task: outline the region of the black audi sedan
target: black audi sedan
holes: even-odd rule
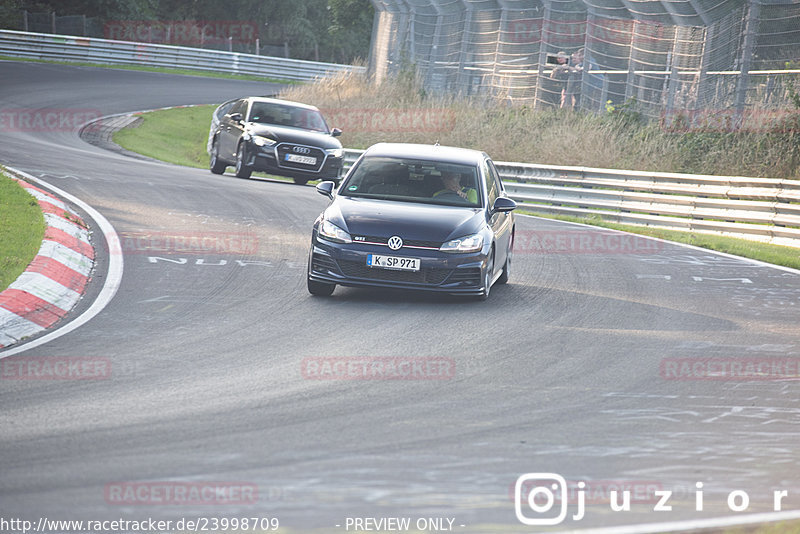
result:
[[[483,299],[488,297],[493,283],[507,283],[512,257],[515,202],[507,196],[494,164],[487,154],[479,151],[435,145],[381,143],[370,147],[354,165],[337,192],[333,181],[319,183],[317,190],[333,200],[314,223],[307,272],[307,288],[312,295],[330,296],[337,285],[361,287],[385,287],[473,295]]]
[[[330,129],[317,107],[294,102],[261,97],[248,97],[224,104],[226,111],[214,128],[214,120],[210,137],[210,171],[221,175],[229,165],[234,165],[236,176],[248,179],[253,171],[263,171],[271,174],[293,178],[295,183],[303,185],[310,180],[331,180],[338,183],[343,167],[344,152],[341,144],[337,138],[342,132],[336,128]]]

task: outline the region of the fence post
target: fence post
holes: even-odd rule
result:
[[[637,20],[633,19],[632,29],[630,39],[628,65],[628,72],[625,89],[625,100],[628,101],[634,96],[633,91],[635,79],[634,54],[637,31]]]
[[[28,14],[27,10],[23,10],[23,31],[27,32],[29,31],[28,18]]]
[[[737,115],[741,115],[744,109],[749,83],[749,71],[751,66],[759,17],[760,17],[760,4],[758,0],[749,0],[745,24],[745,33],[743,43],[739,77],[737,82],[735,103]]]
[[[473,13],[473,9],[470,2],[465,2],[465,6],[466,10],[461,38],[462,44],[460,51],[458,71],[456,77],[456,85],[459,91],[463,91],[463,94],[471,94],[471,76],[467,74],[466,65],[469,52],[468,46],[469,42],[467,38],[472,27]]]
[[[540,105],[542,81],[544,77],[544,67],[546,62],[548,42],[546,36],[550,33],[551,21],[551,0],[543,0],[544,9],[539,51],[536,84],[534,94],[534,109],[539,109]]]
[[[51,33],[56,35],[57,31],[56,12],[54,11],[52,12],[51,13]]]

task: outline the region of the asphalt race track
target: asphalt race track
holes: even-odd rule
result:
[[[511,283],[494,288],[488,302],[339,287],[330,299],[310,297],[304,278],[311,224],[327,203],[312,187],[259,179],[248,180],[127,157],[86,144],[72,128],[61,131],[1,131],[0,162],[31,174],[82,199],[105,216],[121,236],[125,271],[115,299],[97,316],[75,331],[21,355],[102,359],[111,363],[111,375],[101,380],[0,380],[0,518],[68,520],[277,517],[284,532],[353,532],[356,518],[444,519],[439,529],[473,533],[551,531],[554,527],[523,526],[514,513],[515,480],[525,473],[558,473],[571,484],[587,481],[585,518],[572,519],[578,508],[572,493],[539,515],[524,501],[525,517],[541,518],[568,504],[569,515],[561,528],[584,528],[712,518],[773,510],[773,490],[787,490],[781,510],[800,512],[800,383],[796,377],[800,358],[800,274],[682,246],[642,240],[631,250],[617,233],[519,216]],[[215,103],[243,95],[272,93],[274,84],[54,65],[0,62],[0,109],[65,110],[90,108],[109,114],[185,104]],[[309,374],[310,362],[385,362],[388,357],[453,366],[425,379],[332,379]],[[154,490],[123,502],[118,499],[130,486],[155,488],[223,484],[248,490],[231,501],[159,502]],[[765,375],[729,379],[673,372],[686,362],[769,364]],[[221,239],[218,249],[151,252],[130,236],[177,235]],[[633,488],[631,512],[612,512],[608,503],[608,489]],[[536,252],[535,242],[576,239],[592,244],[589,249]],[[95,230],[100,265],[82,307],[87,307],[102,285],[108,254]],[[749,503],[744,512],[730,512],[726,497],[736,489],[748,493]],[[670,511],[657,511],[653,490],[672,491]],[[696,482],[703,482],[704,510],[695,511]]]

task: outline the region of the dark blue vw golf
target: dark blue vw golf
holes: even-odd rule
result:
[[[474,295],[482,299],[487,298],[494,283],[508,282],[513,247],[515,202],[507,197],[494,164],[485,153],[468,149],[431,145],[381,143],[370,147],[354,165],[337,192],[332,181],[321,182],[316,189],[333,200],[314,223],[308,266],[307,283],[310,294],[330,296],[337,285],[364,287],[384,287]]]

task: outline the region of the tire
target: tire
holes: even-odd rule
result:
[[[298,185],[306,185],[306,183],[310,180],[307,178],[293,178],[294,183]]]
[[[246,145],[244,142],[240,142],[237,149],[236,161],[235,170],[235,175],[240,178],[250,178],[252,173],[252,169],[246,165],[246,160],[247,154]]]
[[[484,275],[484,288],[482,292],[478,295],[478,300],[483,301],[487,300],[490,293],[493,276],[494,265],[495,255],[494,250],[492,250],[489,263],[487,267],[486,271]]]
[[[317,296],[322,296],[326,297],[331,296],[335,289],[336,285],[323,282],[320,282],[309,279],[307,279],[307,287],[310,294]]]
[[[219,157],[219,153],[218,140],[215,138],[212,144],[212,148],[210,158],[210,171],[215,174],[220,175],[224,173],[226,169],[227,165]]]
[[[501,274],[497,281],[498,284],[504,284],[508,283],[513,252],[513,245],[514,237],[513,232],[510,240],[505,263]]]

